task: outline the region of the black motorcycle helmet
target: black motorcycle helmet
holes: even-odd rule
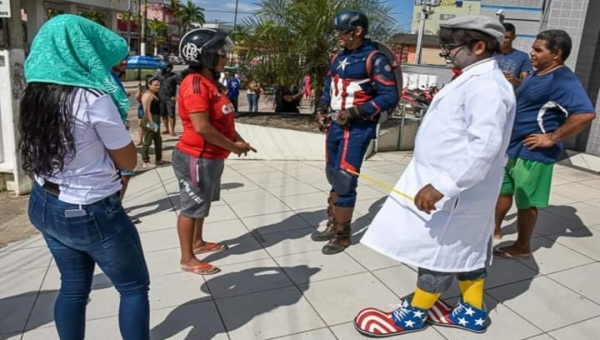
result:
[[[337,13],[334,20],[334,30],[342,32],[349,32],[354,31],[358,26],[362,27],[365,35],[368,34],[368,28],[369,24],[367,16],[362,11],[354,10],[344,10]]]
[[[234,50],[234,45],[225,31],[219,29],[203,28],[198,28],[187,32],[180,41],[179,50],[180,55],[185,63],[191,66],[202,67],[212,70],[216,67],[219,60],[219,56],[226,56]]]

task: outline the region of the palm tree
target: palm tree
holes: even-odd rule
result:
[[[309,73],[314,80],[316,88],[322,87],[332,55],[338,48],[333,35],[333,21],[335,13],[340,10],[350,8],[362,10],[370,17],[370,35],[373,40],[385,42],[399,31],[395,22],[387,13],[391,12],[391,7],[383,0],[261,0],[257,4],[259,8],[255,17],[243,19],[239,32],[235,32],[236,42],[242,58],[249,64],[257,59],[261,61],[257,66],[251,67],[250,75],[261,79],[261,81],[282,86],[292,86],[298,84],[303,75]]]
[[[148,22],[148,28],[154,33],[152,34],[156,36],[160,35],[164,35],[165,32],[168,28],[168,24],[163,21],[155,18],[149,21]]]
[[[106,17],[103,13],[95,11],[83,11],[85,12],[80,12],[79,15],[84,17],[90,20],[103,26],[106,26]]]
[[[133,21],[136,22],[139,20],[140,16],[140,14],[139,13],[127,12],[121,12],[123,13],[119,13],[121,20],[125,21],[125,22],[129,21]]]
[[[64,13],[64,11],[61,11],[49,8],[49,9],[46,10],[46,15],[48,20],[51,19],[56,16]]]
[[[182,5],[180,1],[181,0],[169,0],[169,5],[168,5],[171,10],[173,14],[173,17],[177,20],[178,26],[178,33],[180,36],[182,29],[182,25],[181,21],[182,13]]]
[[[191,1],[188,0],[186,4],[180,7],[179,19],[181,23],[188,31],[191,27],[191,23],[197,23],[201,25],[205,24],[204,8],[198,6]]]
[[[166,41],[166,32],[169,26],[164,21],[154,18],[148,22],[148,27],[152,32],[154,39],[154,50],[156,55],[158,48],[159,44]]]

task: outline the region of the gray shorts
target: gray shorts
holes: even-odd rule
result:
[[[465,281],[467,280],[472,281],[487,278],[487,269],[484,268],[470,272],[458,273],[445,273],[432,271],[422,268],[418,268],[418,280],[417,285],[419,289],[431,293],[443,293],[448,290],[455,278],[460,281]]]
[[[176,114],[176,102],[170,99],[163,99],[161,102],[161,109],[160,116],[163,117],[175,118]]]
[[[211,202],[220,200],[220,194],[221,178],[224,168],[224,159],[201,159],[190,156],[175,148],[172,155],[172,166],[180,187],[181,209],[181,214],[187,217],[194,218],[203,218],[208,216],[210,210]]]

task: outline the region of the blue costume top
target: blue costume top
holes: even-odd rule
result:
[[[530,150],[522,143],[529,135],[554,132],[564,124],[568,116],[572,114],[589,113],[594,113],[595,109],[590,99],[576,75],[568,67],[564,66],[548,74],[540,76],[534,74],[526,78],[516,92],[517,107],[514,126],[508,151],[508,156],[512,158],[519,158],[547,163],[552,163],[556,162],[563,148],[563,143],[558,143],[552,147]]]
[[[364,119],[359,118],[352,121],[349,127],[342,127],[333,119],[327,136],[326,149],[327,166],[326,171],[328,179],[338,197],[335,205],[339,207],[355,207],[357,195],[356,188],[358,183],[357,178],[344,170],[359,172],[368,146],[371,139],[376,138],[376,123],[380,112],[394,109],[398,99],[398,94],[395,80],[389,60],[385,55],[378,53],[372,42],[366,40],[360,47],[354,50],[344,50],[338,53],[331,64],[325,84],[324,93],[318,107],[327,107],[334,111],[346,110],[355,107]],[[368,66],[369,56],[372,56]]]
[[[376,122],[376,116],[382,111],[393,110],[398,101],[398,95],[395,81],[390,62],[386,56],[380,53],[375,54],[372,61],[370,76],[367,67],[367,59],[377,48],[368,40],[355,50],[344,50],[339,53],[331,65],[325,84],[323,95],[318,106],[328,106],[331,110],[336,111],[347,109],[351,107],[357,107],[362,116],[366,118],[374,118],[373,122]]]

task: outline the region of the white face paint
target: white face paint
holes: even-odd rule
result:
[[[447,67],[453,68],[457,67],[458,68],[463,69],[472,64],[478,61],[478,59],[476,55],[472,53],[470,49],[464,43],[459,45],[448,45],[442,46],[442,53],[439,54],[445,59]]]

